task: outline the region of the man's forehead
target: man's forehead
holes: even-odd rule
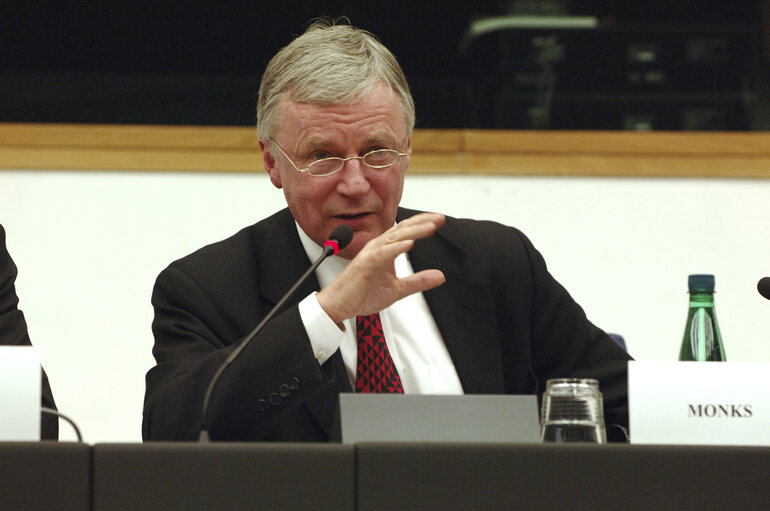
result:
[[[298,145],[329,146],[340,143],[342,139],[360,144],[399,145],[406,139],[408,132],[405,119],[402,122],[402,109],[400,103],[396,102],[386,108],[377,108],[369,109],[355,103],[321,104],[302,102],[285,99],[281,107],[281,114],[276,135],[294,138]]]
[[[379,130],[371,133],[362,133],[360,138],[357,139],[357,142],[369,145],[380,144],[393,144],[398,142],[398,135],[388,130]],[[303,139],[303,144],[314,146],[326,146],[334,144],[337,141],[325,133],[313,133]]]

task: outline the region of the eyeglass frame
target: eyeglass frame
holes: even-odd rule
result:
[[[368,152],[361,156],[356,156],[344,158],[333,156],[312,162],[305,169],[300,169],[281,147],[274,138],[268,139],[276,146],[283,155],[291,164],[297,172],[306,173],[310,176],[315,177],[324,177],[335,174],[344,168],[346,162],[353,159],[359,159],[363,165],[369,168],[377,170],[385,169],[397,164],[402,157],[408,156],[408,153],[402,153],[395,149],[386,148],[384,149],[376,149]],[[397,153],[398,157],[394,162],[383,166],[374,166],[367,163],[363,160],[369,155],[380,151],[385,151]],[[311,165],[328,160],[340,160],[340,167],[334,171],[324,174],[313,174],[309,172]]]

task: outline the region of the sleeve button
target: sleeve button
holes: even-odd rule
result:
[[[278,392],[281,397],[286,398],[290,396],[291,392],[289,385],[285,384],[283,384],[279,386],[279,392]]]
[[[268,403],[273,406],[277,406],[281,404],[282,398],[276,393],[270,393],[268,396]]]

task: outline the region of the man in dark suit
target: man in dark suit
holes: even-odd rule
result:
[[[6,248],[6,237],[4,228],[0,224],[0,345],[31,345],[23,312],[18,309],[18,298],[15,291],[15,281],[17,274],[17,269]],[[56,415],[45,413],[41,414],[41,439],[58,440],[58,419]],[[42,372],[42,390],[41,403],[43,407],[57,410],[46,373]]]
[[[399,207],[410,152],[415,109],[403,73],[391,53],[370,34],[347,25],[316,24],[272,58],[263,76],[258,103],[259,132],[264,164],[273,185],[283,190],[289,207],[219,243],[212,244],[170,265],[159,276],[153,293],[156,366],[148,372],[142,436],[147,440],[195,439],[201,427],[202,402],[207,386],[224,360],[310,265],[335,226],[345,223],[354,231],[351,243],[337,255],[325,261],[228,367],[214,389],[206,418],[212,440],[329,441],[339,393],[353,390],[448,394],[537,393],[549,377],[597,377],[604,395],[606,422],[627,427],[626,354],[603,332],[588,321],[582,309],[550,275],[541,256],[521,232],[496,223],[448,218],[440,214],[411,211]],[[370,373],[370,359],[384,364]]]

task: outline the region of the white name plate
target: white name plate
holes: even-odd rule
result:
[[[629,366],[629,392],[630,442],[636,444],[762,445],[770,445],[770,363],[754,362],[702,362],[630,361]]]
[[[40,351],[38,347],[25,346],[0,346],[0,441],[40,441],[41,387],[42,372],[41,367]]]

